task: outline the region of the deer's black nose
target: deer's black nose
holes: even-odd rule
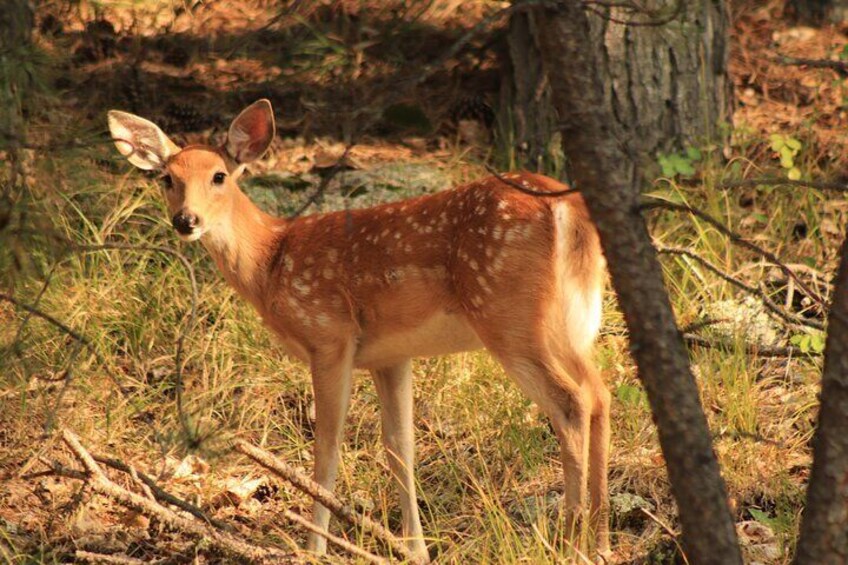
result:
[[[188,235],[192,233],[194,229],[198,224],[198,217],[193,214],[182,211],[172,217],[172,225],[176,231],[183,235]]]

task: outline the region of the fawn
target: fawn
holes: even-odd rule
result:
[[[271,103],[263,98],[242,111],[230,125],[224,146],[177,146],[151,121],[114,109],[108,113],[109,129],[119,151],[136,167],[164,174],[164,194],[175,231],[183,241],[201,240],[229,284],[250,301],[289,354],[310,365],[316,404],[314,478],[322,486],[332,490],[337,474],[342,429],[349,402],[353,368],[370,369],[380,402],[383,440],[400,498],[403,534],[413,553],[424,561],[428,557],[415,494],[413,408],[411,358],[486,348],[551,420],[560,443],[565,486],[562,505],[568,519],[588,518],[598,551],[609,551],[607,483],[610,396],[592,361],[592,347],[600,326],[604,263],[597,234],[580,194],[546,198],[527,194],[494,177],[430,195],[369,208],[289,219],[271,217],[255,206],[236,184],[246,165],[262,156],[274,139],[275,125]],[[506,178],[536,192],[557,192],[567,187],[552,179],[532,173],[511,173]],[[312,519],[319,528],[328,528],[329,511],[316,502]],[[326,551],[326,539],[311,534],[308,548],[319,553]]]

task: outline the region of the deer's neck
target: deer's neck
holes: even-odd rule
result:
[[[263,212],[240,190],[236,190],[229,211],[202,238],[203,243],[227,281],[231,285],[241,294],[257,306],[261,304],[262,291],[266,284],[267,275],[263,265],[269,249],[281,229],[284,222]]]

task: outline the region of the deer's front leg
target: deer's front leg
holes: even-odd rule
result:
[[[420,559],[428,561],[428,555],[421,525],[417,503],[414,470],[414,440],[412,370],[411,361],[407,360],[396,365],[378,370],[372,372],[381,407],[383,440],[392,474],[399,493],[403,522],[403,534],[410,549]]]
[[[333,490],[339,463],[339,451],[344,420],[348,409],[351,390],[353,347],[351,343],[346,343],[330,348],[325,348],[313,355],[311,362],[311,366],[316,412],[314,454],[314,480],[328,490]],[[316,502],[313,507],[313,523],[324,531],[328,528],[330,513],[326,507]],[[308,541],[308,549],[320,554],[326,551],[326,539],[311,532]]]

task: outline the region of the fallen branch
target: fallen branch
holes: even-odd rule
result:
[[[229,525],[219,520],[208,516],[198,507],[173,495],[159,487],[151,477],[118,460],[98,455],[93,455],[94,460],[102,464],[130,475],[148,488],[151,492],[155,500],[169,504],[178,508],[188,513],[220,530],[232,532],[233,528]]]
[[[801,66],[809,68],[824,68],[836,71],[839,75],[844,77],[848,76],[848,62],[844,61],[837,61],[822,59],[814,59],[800,58],[785,56],[781,56],[775,59],[780,64],[791,66]]]
[[[713,349],[721,349],[730,350],[742,348],[747,355],[754,355],[762,357],[784,358],[785,357],[801,357],[805,355],[820,356],[821,354],[810,351],[806,353],[794,346],[773,347],[769,346],[763,346],[746,343],[737,344],[732,342],[717,340],[712,340],[704,337],[689,333],[684,333],[683,337],[687,345],[703,347]]]
[[[334,535],[318,527],[311,522],[300,515],[288,510],[284,510],[283,514],[286,518],[302,527],[323,537],[331,543],[336,545],[353,555],[358,556],[378,565],[387,565],[388,561],[365,550],[355,545],[340,537]]]
[[[81,444],[78,437],[65,428],[61,433],[62,439],[87,471],[88,483],[93,491],[114,500],[124,506],[156,518],[178,530],[206,540],[213,546],[237,559],[253,562],[261,562],[267,560],[281,560],[290,558],[291,556],[277,550],[256,546],[237,535],[215,529],[206,523],[187,518],[145,497],[127,490],[113,482],[107,477],[91,455]]]
[[[713,264],[693,251],[687,249],[655,245],[658,254],[674,255],[688,258],[694,260],[711,272],[740,289],[758,298],[769,311],[793,326],[804,326],[824,331],[824,324],[816,320],[810,320],[796,314],[787,312],[781,308],[762,290],[752,286],[737,278],[723,271]]]
[[[351,507],[346,505],[331,492],[296,470],[291,466],[268,452],[252,445],[243,440],[237,440],[234,444],[235,450],[247,456],[266,469],[289,482],[294,486],[311,497],[331,511],[337,517],[354,526],[365,530],[388,546],[399,555],[412,563],[420,562],[402,542],[384,527],[370,518],[354,511]]]
[[[725,226],[722,222],[703,211],[690,205],[671,202],[655,198],[649,200],[642,203],[637,207],[641,211],[647,211],[655,209],[663,209],[673,211],[682,211],[690,214],[708,223],[721,233],[729,238],[731,242],[745,248],[766,259],[780,269],[786,276],[790,278],[813,300],[826,310],[828,306],[826,300],[807,285],[802,279],[774,254],[755,244],[736,232]]]
[[[148,565],[161,562],[161,560],[152,561],[139,559],[120,554],[103,554],[80,550],[75,550],[75,556],[77,559],[94,563],[99,563],[121,565]]]
[[[722,189],[745,188],[753,188],[759,186],[785,186],[811,188],[818,190],[825,191],[848,192],[848,183],[837,181],[817,181],[795,180],[777,177],[762,177],[764,178],[741,179],[734,179],[722,181],[715,186]]]

